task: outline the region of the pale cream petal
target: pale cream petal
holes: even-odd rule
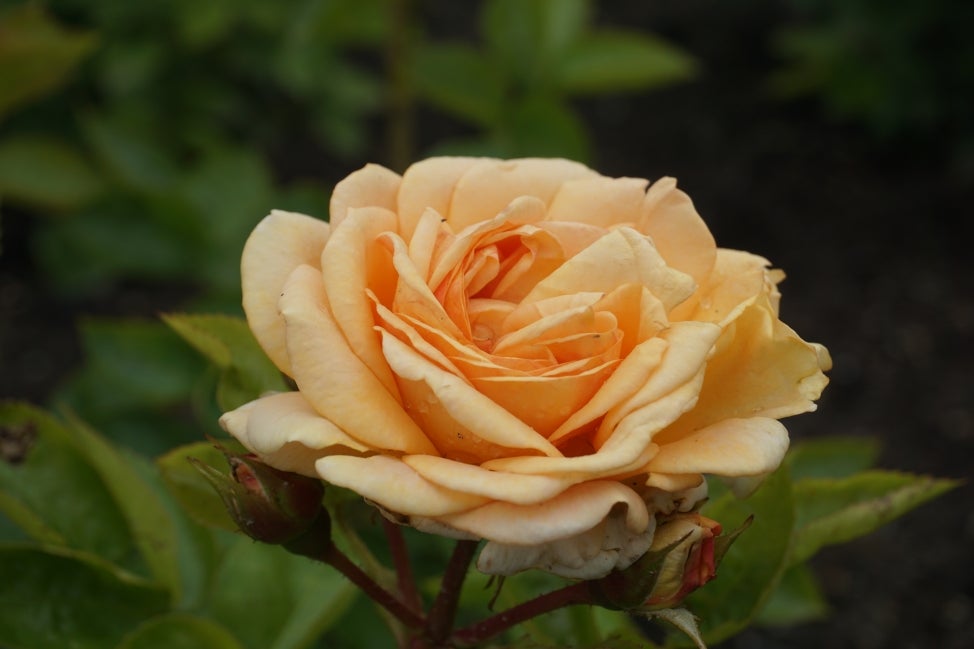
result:
[[[490,159],[466,157],[433,157],[413,164],[404,172],[398,196],[398,211],[404,240],[410,241],[422,214],[428,209],[432,209],[444,217],[448,216],[451,202],[456,184],[469,169]]]
[[[320,271],[308,266],[301,266],[293,272],[284,290],[280,303],[285,322],[288,351],[292,362],[294,379],[304,396],[316,411],[353,437],[373,448],[404,452],[436,454],[436,450],[418,427],[407,415],[400,404],[352,350],[332,317]]]
[[[718,249],[716,260],[712,271],[691,298],[677,307],[670,315],[673,320],[696,320],[716,323],[724,326],[733,321],[747,305],[751,303],[759,296],[769,291],[772,286],[768,269],[769,262],[765,259],[747,252],[725,249]]]
[[[776,420],[765,418],[723,420],[676,441],[663,445],[647,467],[650,471],[668,474],[691,474],[704,473],[731,477],[761,475],[773,471],[780,465],[789,445],[788,433],[783,425]]]
[[[593,244],[569,260],[536,285],[534,289],[524,298],[524,302],[533,302],[560,295],[582,292],[599,292],[608,293],[625,284],[639,284],[647,287],[669,310],[690,296],[694,289],[693,280],[687,275],[667,267],[665,262],[647,238],[634,230],[625,227],[612,230]]]
[[[315,466],[320,477],[331,484],[350,489],[365,498],[396,514],[407,516],[422,516],[439,517],[465,511],[489,503],[488,498],[447,488],[428,481],[400,459],[382,455],[364,457],[333,455],[318,459]]]
[[[704,221],[696,211],[690,198],[683,192],[677,189],[675,178],[662,178],[653,184],[646,194],[638,229],[651,237],[657,249],[670,266],[691,276],[699,284],[704,280],[714,264],[716,249],[714,239]]]
[[[546,476],[537,476],[516,474],[487,470],[475,465],[467,464],[440,457],[425,455],[411,455],[402,457],[402,461],[408,465],[428,481],[453,490],[480,496],[493,500],[525,505],[535,504],[551,499],[574,483],[569,479]]]
[[[374,325],[371,302],[365,291],[370,290],[381,295],[391,296],[395,289],[396,274],[387,250],[375,241],[381,233],[396,230],[397,219],[395,214],[382,207],[350,208],[344,222],[332,229],[332,235],[321,256],[321,269],[331,313],[352,350],[376,376],[390,393],[397,394],[395,382],[382,354],[378,337],[373,330]]]
[[[406,407],[422,422],[428,435],[441,445],[450,444],[450,449],[441,449],[446,456],[455,457],[457,452],[479,459],[487,459],[500,448],[557,456],[561,453],[542,436],[456,375],[441,369],[393,336],[383,331],[383,350],[391,367],[398,377]],[[480,449],[477,442],[486,442],[489,446]]]
[[[548,206],[564,182],[581,177],[599,175],[580,163],[559,159],[520,159],[504,161],[483,160],[466,170],[456,183],[451,202],[449,212],[445,214],[451,226],[457,231],[471,224],[491,219],[499,213],[515,198],[523,196],[535,196]]]
[[[634,227],[641,221],[648,180],[634,178],[611,178],[599,176],[572,180],[564,183],[555,196],[549,208],[548,219],[554,221],[572,221],[581,222],[605,228],[622,225]]]
[[[221,427],[236,438],[247,448],[260,456],[263,461],[276,468],[315,477],[314,463],[319,457],[334,453],[356,454],[370,452],[370,448],[345,433],[331,422],[318,414],[299,392],[284,392],[263,397],[222,415],[219,420]]]
[[[264,351],[277,367],[287,374],[291,374],[284,334],[284,322],[279,312],[278,301],[287,278],[294,269],[303,264],[318,267],[320,254],[329,236],[330,228],[328,223],[302,214],[274,210],[258,224],[246,242],[242,255],[241,274],[244,310],[250,327]]]
[[[347,176],[334,187],[330,202],[330,223],[336,228],[346,217],[349,209],[364,207],[380,207],[395,212],[397,208],[397,198],[402,178],[399,175],[380,165],[369,164]]]
[[[496,501],[456,514],[441,516],[442,522],[456,528],[499,543],[519,545],[534,545],[571,537],[590,529],[604,520],[615,507],[620,506],[625,510],[625,525],[633,534],[641,533],[650,525],[650,518],[645,503],[631,488],[614,481],[591,481],[574,485],[548,501],[532,505],[520,505]]]

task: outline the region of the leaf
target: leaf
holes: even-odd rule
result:
[[[224,627],[208,619],[186,613],[171,613],[148,620],[127,636],[117,649],[242,649],[243,645]]]
[[[206,441],[177,448],[158,458],[156,463],[170,491],[189,516],[199,524],[209,527],[214,527],[233,532],[238,530],[237,524],[231,519],[221,498],[206,479],[189,463],[188,458],[194,458],[224,473],[229,473],[227,462],[222,452]],[[230,442],[220,442],[229,447]]]
[[[143,620],[164,611],[167,605],[167,594],[162,590],[133,581],[121,579],[104,566],[90,560],[80,553],[67,549],[12,546],[1,546],[0,551],[0,644],[10,649],[102,649],[115,646],[125,634]]]
[[[687,610],[682,608],[678,609],[664,609],[644,614],[648,618],[661,620],[677,628],[683,633],[700,649],[707,649],[699,628],[695,616]]]
[[[83,117],[81,123],[84,136],[89,145],[97,156],[121,183],[133,189],[146,192],[164,192],[177,177],[177,165],[164,153],[169,149],[152,140],[147,129],[134,127],[123,122],[119,117],[90,113]]]
[[[787,457],[793,479],[796,482],[806,478],[836,478],[845,477],[873,466],[879,454],[879,443],[875,438],[853,437],[825,437],[805,440],[792,446]]]
[[[0,510],[38,542],[48,545],[60,545],[95,554],[130,571],[141,572],[145,570],[125,519],[105,485],[76,447],[72,433],[54,417],[28,404],[6,402],[0,404],[0,426],[6,430],[30,428],[36,432],[36,439],[23,462],[16,465],[0,461]]]
[[[629,90],[656,88],[692,78],[697,73],[697,63],[689,54],[657,37],[643,33],[616,31],[600,31],[588,35],[577,43],[561,60],[556,72],[558,88],[570,93],[602,93]]]
[[[67,30],[55,22],[42,7],[34,3],[25,3],[9,9],[0,14],[0,118],[15,108],[50,92],[62,84],[68,73],[93,50],[97,40],[93,33],[76,30]]]
[[[686,608],[698,616],[703,637],[708,643],[715,644],[742,630],[755,616],[774,589],[786,565],[794,515],[790,479],[786,465],[767,478],[757,493],[742,501],[728,493],[705,505],[701,511],[706,516],[720,522],[725,528],[734,529],[740,525],[750,516],[754,517],[752,524],[734,543],[721,562],[714,580],[690,595],[685,602]]]
[[[828,607],[810,570],[803,563],[791,567],[784,572],[778,586],[756,618],[757,623],[764,626],[788,626],[806,623],[824,618],[828,613]]]
[[[222,410],[229,411],[268,392],[288,390],[280,372],[262,350],[250,330],[245,320],[229,316],[211,315],[169,314],[162,316],[163,321],[212,362],[222,370],[218,388],[218,402]]]
[[[531,96],[510,111],[499,135],[508,153],[508,157],[562,157],[585,162],[589,155],[589,143],[584,124],[570,109],[567,104],[553,98],[542,96]]]
[[[807,479],[795,484],[796,520],[795,538],[791,558],[792,563],[799,563],[809,558],[824,546],[846,542],[869,533],[923,503],[957,486],[956,481],[885,471],[869,471],[838,479]]]
[[[333,569],[300,556],[290,554],[280,547],[255,543],[241,535],[227,551],[213,578],[212,596],[206,606],[213,618],[232,628],[250,649],[301,649],[308,646],[326,630],[339,620],[358,592],[353,585]]]
[[[504,79],[490,62],[472,47],[461,43],[448,44],[427,44],[417,47],[414,57],[412,74],[415,81],[417,91],[432,104],[458,117],[480,125],[490,126],[496,124],[500,117],[505,87]]]
[[[133,455],[127,455],[111,445],[80,420],[73,418],[70,423],[79,448],[90,464],[98,473],[127,521],[135,542],[147,564],[152,575],[172,593],[174,601],[179,601],[182,595],[183,581],[180,569],[178,553],[178,538],[176,524],[154,486],[144,479],[134,465],[142,460]]]
[[[90,200],[104,189],[104,184],[81,154],[65,142],[51,137],[32,135],[11,136],[0,143],[0,195],[5,200],[47,209],[62,210],[76,207]]]

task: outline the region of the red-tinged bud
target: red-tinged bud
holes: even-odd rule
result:
[[[717,564],[722,553],[717,540],[722,528],[718,523],[695,512],[673,514],[658,521],[650,549],[627,569],[613,572],[603,578],[589,583],[593,597],[598,604],[610,608],[642,611],[673,607],[694,590],[714,578]]]
[[[193,458],[191,462],[218,492],[232,518],[244,533],[258,541],[273,544],[287,543],[308,531],[316,522],[321,525],[320,517],[328,517],[321,504],[324,489],[320,480],[275,469],[263,463],[253,455],[232,454],[223,450],[231,469],[229,476]]]

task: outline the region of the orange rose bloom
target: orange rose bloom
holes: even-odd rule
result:
[[[753,482],[779,466],[789,442],[779,418],[814,409],[830,362],[824,348],[805,342],[778,319],[778,271],[769,271],[765,259],[746,253],[716,248],[711,234],[675,181],[603,177],[582,165],[564,160],[433,158],[411,166],[402,177],[374,164],[352,174],[334,189],[329,222],[276,210],[254,230],[242,258],[244,307],[252,330],[269,357],[296,382],[298,391],[265,396],[221,417],[223,427],[273,467],[303,473],[357,491],[394,520],[439,534],[488,540],[477,565],[500,575],[535,566],[566,576],[592,578],[629,565],[651,546],[657,512],[687,511],[704,492],[703,473]]]

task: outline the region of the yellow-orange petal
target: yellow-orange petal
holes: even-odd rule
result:
[[[534,196],[549,205],[562,184],[575,178],[599,175],[580,163],[559,159],[545,159],[530,158],[509,161],[483,160],[467,169],[456,183],[449,210],[445,215],[452,227],[457,231],[471,224],[492,219],[516,198],[523,196]]]
[[[398,174],[380,165],[374,164],[367,165],[347,176],[335,186],[330,201],[330,216],[329,220],[333,227],[337,227],[346,217],[349,209],[364,207],[379,207],[395,212],[397,208],[397,198],[402,178]]]
[[[292,360],[293,376],[301,392],[316,411],[353,437],[372,448],[403,452],[436,454],[436,450],[423,433],[406,414],[401,405],[351,349],[331,314],[320,271],[308,266],[301,266],[293,272],[284,290],[280,303],[286,326],[286,335],[289,355]]]
[[[364,457],[333,455],[320,458],[315,464],[318,475],[329,483],[350,489],[367,499],[394,513],[407,516],[420,516],[439,517],[465,511],[483,505],[490,501],[484,497],[447,488],[427,480],[400,459],[383,455]]]
[[[431,209],[444,216],[448,215],[456,183],[471,168],[489,159],[465,157],[434,157],[413,164],[404,172],[398,196],[398,211],[404,239],[410,241],[422,215],[427,209]]]
[[[239,440],[245,447],[257,454],[269,465],[282,470],[295,472],[315,477],[314,461],[323,455],[335,453],[351,454],[366,453],[372,450],[347,434],[315,411],[299,392],[284,392],[259,398],[221,416],[219,421],[222,428]]]
[[[645,503],[633,490],[617,481],[591,481],[574,485],[552,499],[533,505],[523,505],[494,501],[461,513],[442,516],[441,521],[455,528],[501,543],[521,545],[536,545],[570,537],[590,529],[605,519],[613,509],[620,506],[625,509],[626,526],[634,533],[641,533],[649,525],[650,519]]]
[[[783,425],[776,420],[767,418],[752,418],[748,419],[727,419],[690,434],[678,440],[661,445],[660,450],[647,466],[650,472],[668,474],[696,474],[702,473],[732,477],[761,475],[773,471],[780,465],[789,445],[788,433]]]
[[[694,207],[690,197],[676,188],[676,180],[672,178],[662,178],[653,184],[646,194],[638,229],[651,237],[656,247],[668,265],[689,275],[699,284],[704,280],[713,266],[716,253],[715,241],[707,226]]]
[[[571,221],[585,223],[605,228],[622,225],[635,227],[641,219],[648,180],[633,178],[611,178],[598,176],[572,180],[564,183],[555,196],[549,208],[548,219],[552,221]]]
[[[250,327],[261,347],[278,368],[287,374],[291,373],[285,342],[284,323],[278,308],[279,297],[290,273],[302,263],[318,267],[320,254],[329,236],[330,228],[328,223],[302,214],[274,210],[257,225],[245,244],[241,262],[241,275],[244,309]]]
[[[542,436],[459,377],[438,367],[392,335],[382,331],[384,353],[392,369],[398,377],[405,404],[424,424],[424,428],[430,436],[441,444],[449,443],[453,446],[450,456],[457,452],[476,458],[488,459],[496,450],[478,449],[478,440],[505,449],[513,449],[558,457],[561,453]],[[466,434],[472,435],[475,439],[465,439]]]
[[[573,484],[572,480],[560,477],[526,475],[487,470],[475,465],[463,463],[440,457],[425,455],[407,455],[401,460],[430,482],[452,490],[477,495],[492,500],[524,505],[536,504],[551,499]]]
[[[374,207],[350,208],[344,221],[332,229],[332,234],[321,255],[322,275],[331,313],[352,350],[369,368],[390,393],[396,394],[397,390],[394,380],[381,351],[379,340],[375,333],[371,302],[365,291],[370,290],[380,295],[391,296],[395,290],[395,272],[387,250],[375,241],[381,233],[396,230],[397,216],[386,209]]]

